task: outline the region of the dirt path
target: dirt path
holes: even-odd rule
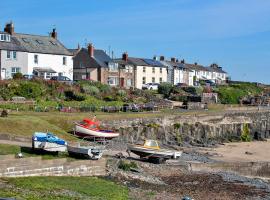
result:
[[[0,140],[0,144],[16,145],[18,146],[25,147],[31,147],[32,146],[31,143],[23,142],[14,141],[8,140]]]

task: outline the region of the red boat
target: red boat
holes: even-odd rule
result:
[[[115,131],[101,129],[100,126],[100,122],[95,120],[96,119],[90,120],[92,119],[84,119],[82,122],[78,123],[75,124],[75,134],[79,136],[85,137],[87,136],[99,138],[114,138],[119,136],[119,133],[113,132]]]

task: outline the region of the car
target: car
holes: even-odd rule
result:
[[[160,84],[156,83],[146,83],[148,84],[143,84],[142,89],[145,90],[158,90],[158,88]]]
[[[212,81],[210,80],[205,80],[205,84],[211,86],[212,87],[217,85]]]
[[[50,80],[54,81],[63,82],[68,84],[72,84],[73,82],[71,79],[65,76],[52,76]]]

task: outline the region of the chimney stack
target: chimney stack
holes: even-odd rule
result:
[[[185,64],[185,60],[183,58],[181,61],[181,64]]]
[[[7,23],[4,29],[4,32],[9,33],[11,35],[15,34],[14,33],[14,26],[13,22],[9,22],[11,23]]]
[[[176,60],[173,56],[173,58],[171,58],[171,62],[174,62],[175,64]]]
[[[160,56],[160,61],[165,61],[165,57],[164,56]]]
[[[177,58],[176,60],[177,64],[179,61]]]
[[[57,40],[57,33],[55,28],[53,28],[53,31],[51,33],[51,37]]]
[[[89,56],[93,58],[94,56],[94,47],[92,43],[91,42],[88,46],[88,50]]]
[[[123,61],[128,62],[128,53],[126,52],[122,54],[122,59]]]
[[[154,55],[153,60],[157,60],[157,57],[155,56]]]
[[[195,61],[194,65],[198,65],[197,61],[196,63]]]

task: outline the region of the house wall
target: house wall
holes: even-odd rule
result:
[[[50,68],[54,70],[58,73],[62,73],[62,75],[67,77],[73,80],[73,61],[72,56],[60,55],[45,54],[33,53],[28,53],[28,55],[26,56],[28,59],[28,67],[27,72],[28,74],[32,74],[33,70],[33,68],[37,67],[40,68]],[[34,63],[34,55],[38,55],[38,64]],[[63,65],[63,57],[66,57],[66,65]]]
[[[136,75],[136,88],[141,89],[142,89],[143,81],[143,77],[147,78],[146,79],[146,83],[152,83],[152,78],[155,78],[155,83],[159,83],[160,78],[162,78],[162,82],[167,82],[167,70],[164,66],[162,69],[162,73],[160,73],[160,67],[155,67],[155,73],[152,72],[152,66],[137,66]],[[145,72],[143,72],[143,67],[145,67]]]
[[[88,69],[82,68],[77,68],[73,69],[73,79],[76,80],[85,80],[86,78],[86,72],[89,76],[90,80],[97,81],[98,81],[98,75],[97,77],[98,72],[97,68],[86,68]]]
[[[9,79],[12,78],[11,71],[13,67],[17,67],[21,68],[21,73],[23,74],[27,74],[28,72],[28,65],[27,52],[17,52],[17,58],[15,59],[7,59],[7,51],[5,50],[1,50],[1,65],[2,71],[1,73],[2,77],[5,77],[5,79]]]

